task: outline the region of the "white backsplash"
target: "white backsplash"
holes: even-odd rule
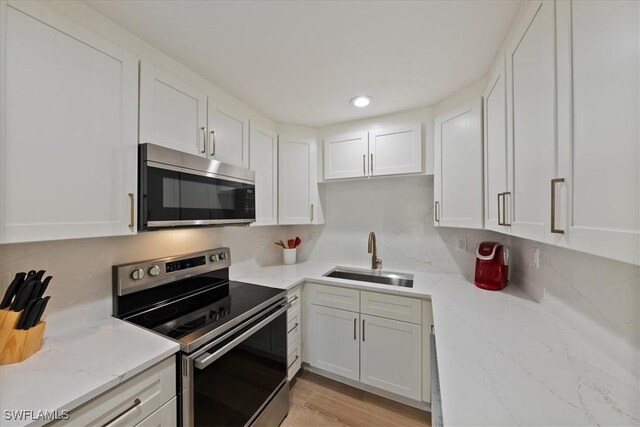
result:
[[[433,209],[430,202],[433,198],[433,178],[429,176],[411,176],[409,177],[393,177],[343,181],[323,184],[325,196],[323,202],[326,224],[311,255],[311,259],[324,262],[332,262],[366,268],[371,267],[371,255],[367,253],[368,236],[370,231],[376,232],[378,256],[383,262],[383,268],[389,270],[433,272],[437,273],[460,274],[460,271],[445,244],[432,224]]]

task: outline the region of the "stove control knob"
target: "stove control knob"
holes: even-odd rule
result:
[[[222,260],[226,260],[227,258],[227,254],[225,252],[221,252],[219,255],[219,259]]]
[[[130,277],[134,280],[138,280],[142,279],[145,275],[145,273],[144,269],[140,268],[139,268],[132,271]]]
[[[154,265],[150,267],[148,271],[151,276],[158,276],[160,273],[160,268],[158,265]]]
[[[220,259],[219,258],[218,254],[214,254],[210,256],[210,259],[212,262],[216,262]]]

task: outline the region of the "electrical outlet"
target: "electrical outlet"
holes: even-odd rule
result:
[[[462,238],[456,237],[455,240],[456,250],[461,251],[466,251],[467,247],[467,243],[466,238]]]
[[[535,248],[533,252],[533,263],[536,269],[538,269],[540,266],[540,250],[539,248]]]

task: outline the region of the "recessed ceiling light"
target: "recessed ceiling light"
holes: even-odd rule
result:
[[[371,97],[363,95],[359,96],[357,96],[351,99],[350,102],[353,106],[360,108],[368,106],[371,103],[372,99]]]

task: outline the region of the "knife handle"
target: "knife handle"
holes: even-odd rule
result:
[[[31,311],[33,311],[33,308],[36,303],[36,300],[30,300],[24,309],[21,313],[18,321],[16,325],[15,329],[25,329],[25,327],[28,323],[27,322],[30,315]]]

